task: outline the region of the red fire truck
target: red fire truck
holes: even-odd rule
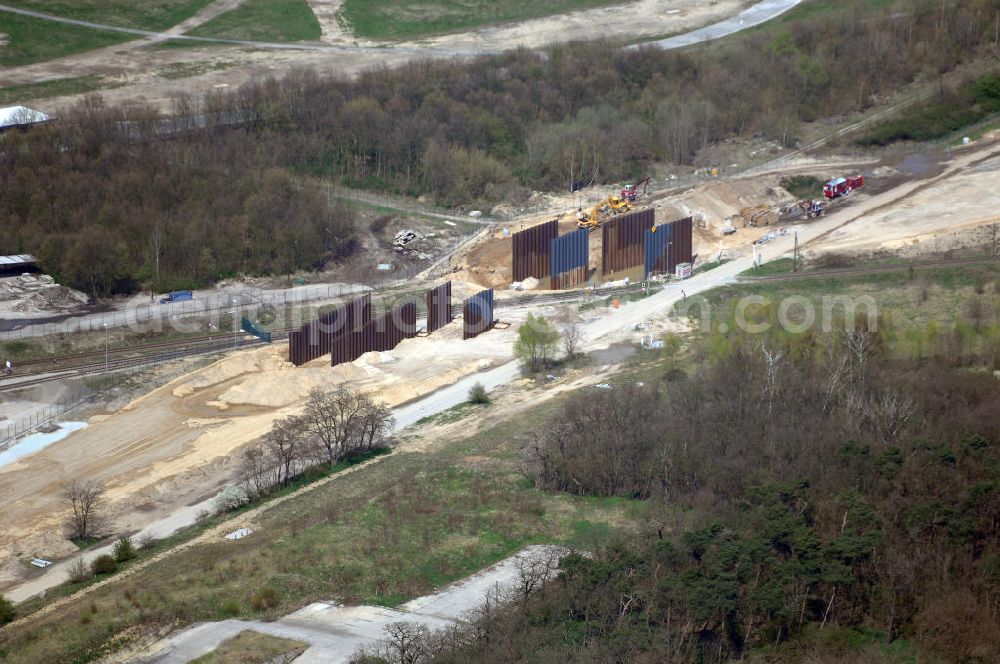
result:
[[[848,194],[855,189],[863,188],[864,182],[864,175],[858,175],[851,177],[843,177],[832,180],[828,182],[824,185],[824,194],[827,199],[834,199]]]

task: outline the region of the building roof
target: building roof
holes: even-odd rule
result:
[[[14,106],[12,107],[0,108],[0,129],[41,123],[49,121],[52,118],[44,113],[22,106]]]
[[[11,269],[22,266],[33,266],[37,261],[35,257],[31,255],[26,254],[20,255],[0,256],[0,269]]]

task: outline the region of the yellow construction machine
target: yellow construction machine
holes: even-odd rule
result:
[[[577,218],[578,228],[592,230],[599,228],[602,222],[608,218],[629,212],[631,209],[631,205],[628,201],[617,195],[611,195],[597,204],[587,212],[583,212],[582,208],[578,210]]]

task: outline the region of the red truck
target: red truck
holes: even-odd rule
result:
[[[832,180],[828,182],[824,185],[824,194],[827,199],[834,199],[848,194],[855,189],[863,188],[864,182],[864,175],[858,175],[851,177],[843,177]]]

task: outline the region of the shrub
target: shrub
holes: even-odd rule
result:
[[[2,595],[0,595],[0,625],[3,625],[13,621],[16,616],[16,610],[12,602]]]
[[[214,501],[214,507],[217,512],[222,513],[236,510],[250,502],[246,492],[240,487],[233,485],[227,485],[217,496]]]
[[[71,564],[68,569],[68,576],[71,583],[80,583],[89,579],[91,575],[91,570],[86,564],[82,558],[79,558]]]
[[[136,557],[136,551],[131,541],[128,537],[123,537],[116,542],[114,546],[114,557],[116,562],[123,563]]]
[[[468,401],[473,404],[486,404],[490,403],[490,400],[486,390],[482,383],[477,382],[470,389],[468,395]]]
[[[113,573],[117,568],[117,563],[114,557],[107,554],[103,554],[94,560],[91,565],[94,574],[96,575]]]
[[[240,608],[238,602],[234,599],[226,599],[222,605],[221,610],[222,614],[226,616],[232,616],[236,615],[240,612]]]
[[[253,609],[258,612],[276,607],[278,603],[278,597],[277,592],[272,586],[265,586],[254,593],[250,602]]]

